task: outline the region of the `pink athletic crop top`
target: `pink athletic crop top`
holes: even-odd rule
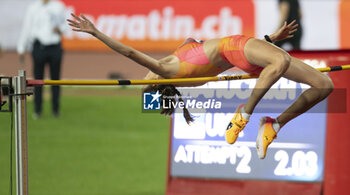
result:
[[[211,63],[204,52],[203,45],[204,41],[198,41],[190,38],[186,40],[184,44],[178,48],[176,50],[173,55],[177,56],[180,62],[180,67],[179,72],[172,78],[185,78],[198,77],[215,76],[224,71],[224,70],[212,64]]]

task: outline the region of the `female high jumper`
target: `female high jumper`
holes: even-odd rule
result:
[[[275,139],[278,132],[286,123],[308,110],[316,104],[326,98],[333,90],[333,84],[329,77],[325,75],[301,61],[291,56],[283,50],[270,43],[292,37],[298,25],[294,21],[289,24],[285,23],[278,31],[269,36],[265,36],[265,41],[242,35],[236,35],[204,41],[199,41],[189,38],[178,48],[172,54],[161,59],[157,60],[141,52],[123,44],[104,34],[95,27],[94,24],[83,15],[77,16],[72,14],[76,21],[68,19],[69,25],[73,27],[72,30],[91,34],[115,51],[127,57],[150,70],[145,79],[174,78],[185,78],[215,76],[235,66],[250,74],[258,74],[259,77],[250,97],[246,103],[239,106],[233,118],[228,125],[225,136],[228,143],[233,144],[236,140],[239,134],[244,128],[253,112],[256,105],[270,88],[279,78],[283,77],[296,82],[307,84],[311,87],[302,93],[295,102],[276,118],[262,117],[260,123],[256,144],[259,158],[265,158],[268,145]],[[145,90],[160,90],[163,96],[180,95],[180,94],[173,85],[150,85]],[[188,123],[193,120],[187,110],[184,108],[184,115]],[[174,112],[173,108],[169,110],[162,110],[161,114],[170,114]],[[200,83],[192,83],[185,86],[196,86]]]

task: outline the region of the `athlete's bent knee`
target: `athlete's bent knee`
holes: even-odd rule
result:
[[[320,97],[323,98],[328,96],[334,89],[334,85],[331,79],[327,76],[323,75],[323,77],[320,77],[322,78],[318,80],[317,85],[318,86],[314,86],[320,90]]]
[[[274,64],[276,68],[276,73],[282,75],[288,68],[290,64],[291,60],[291,58],[289,54],[285,52],[281,52],[276,54],[275,53],[274,60]]]
[[[322,84],[326,94],[329,95],[334,89],[334,85],[331,79],[327,76],[323,79]]]

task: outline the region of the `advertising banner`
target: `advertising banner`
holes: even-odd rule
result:
[[[96,24],[97,28],[109,36],[137,49],[147,51],[172,51],[177,47],[188,37],[205,40],[235,34],[243,34],[260,38],[277,30],[279,26],[281,14],[279,8],[278,0],[207,0],[203,1],[197,0],[181,0],[177,1],[171,0],[151,0],[147,1],[137,0],[102,0],[98,1],[88,0],[62,0],[67,7],[67,19],[72,12],[77,14],[84,13]],[[316,50],[350,49],[349,29],[350,5],[348,0],[325,1],[321,0],[312,1],[306,0],[299,0],[300,5],[302,33],[301,50]],[[19,0],[1,0],[0,5],[0,16],[7,19],[0,21],[0,44],[3,50],[14,50],[21,32],[23,19],[28,8],[33,1]],[[64,35],[64,47],[68,50],[107,50],[107,47],[89,35],[68,30]]]
[[[191,37],[198,39],[207,39],[221,37],[234,34],[244,34],[250,36],[255,36],[254,7],[252,0],[238,1],[219,0],[217,1],[202,1],[196,0],[186,1],[182,0],[176,1],[168,1],[151,0],[146,2],[141,0],[121,1],[104,1],[104,4],[97,1],[64,0],[65,4],[69,7],[70,11],[78,14],[84,12],[87,16],[96,26],[100,30],[104,33],[132,47],[143,50],[172,50],[180,45],[186,38]],[[81,33],[68,32],[65,36],[65,47],[72,49],[106,49],[94,37]]]

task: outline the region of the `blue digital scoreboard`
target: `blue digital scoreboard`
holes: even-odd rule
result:
[[[235,144],[231,145],[225,142],[225,133],[227,125],[232,118],[237,107],[247,101],[257,80],[247,80],[209,83],[201,87],[181,89],[182,96],[189,101],[195,122],[189,126],[184,119],[180,108],[173,116],[172,125],[170,171],[170,177],[194,178],[272,180],[318,182],[323,180],[324,158],[324,148],[326,128],[327,106],[326,100],[307,112],[296,118],[283,127],[274,142],[269,146],[265,160],[259,159],[256,150],[256,140],[260,118],[264,116],[276,117],[296,99],[308,87],[285,79],[280,79],[258,104],[248,124],[240,134]],[[202,101],[200,109],[194,104]],[[207,107],[203,106],[207,101]]]

